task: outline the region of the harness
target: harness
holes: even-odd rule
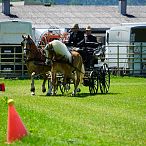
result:
[[[71,54],[72,58],[72,62],[70,64],[69,59],[67,62],[64,57],[65,56],[61,56],[58,60],[56,57],[57,56],[55,51],[51,51],[53,52],[53,54],[51,58],[46,57],[46,58],[51,60],[53,64],[55,62],[63,64],[67,64],[71,66],[71,67],[75,69],[71,72],[74,72],[76,70],[83,74],[86,74],[84,73],[76,67],[73,65],[74,59],[74,58]]]

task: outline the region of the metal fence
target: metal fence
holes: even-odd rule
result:
[[[106,60],[105,60],[109,67],[112,74],[117,75],[142,76],[146,76],[146,45],[143,43],[136,43],[132,45],[126,45],[128,46],[122,45],[112,45],[105,46],[106,52]],[[0,77],[5,77],[9,78],[14,77],[27,77],[28,75],[26,65],[25,67],[24,56],[23,51],[20,45],[0,45]]]
[[[142,43],[133,43],[135,44],[124,46],[126,45],[115,45],[105,46],[106,50],[106,61],[109,66],[112,73],[112,74],[119,75],[127,75],[142,76],[146,76],[146,44]]]

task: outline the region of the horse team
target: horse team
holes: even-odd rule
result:
[[[37,47],[30,35],[23,36],[25,35],[22,36],[23,40],[21,43],[21,45],[24,51],[24,55],[26,59],[26,67],[27,65],[28,72],[31,76],[31,95],[35,95],[35,91],[34,78],[35,75],[42,75],[44,80],[42,86],[42,92],[46,92],[45,84],[48,79],[49,75],[51,79],[48,90],[47,95],[56,95],[57,93],[57,74],[59,73],[63,74],[63,86],[66,87],[67,83],[67,81],[71,79],[72,80],[74,85],[74,89],[71,95],[75,96],[78,90],[79,85],[82,81],[84,77],[85,71],[83,62],[82,57],[78,52],[73,50],[69,51],[66,45],[60,41],[58,40],[54,40],[45,45],[45,47]]]

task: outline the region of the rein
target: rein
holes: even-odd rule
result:
[[[74,63],[70,63],[62,59],[64,59],[64,56],[63,56],[58,59],[56,59],[56,55],[57,56],[55,51],[53,50],[52,52],[52,49],[50,54],[52,55],[50,57],[46,57],[46,59],[49,59],[53,62],[62,63],[63,64],[67,64],[71,66],[73,68],[75,69],[73,70],[76,70],[83,74],[86,74],[84,73],[76,67],[72,64]],[[53,48],[53,47],[52,46],[52,48]],[[47,47],[47,49],[48,49],[48,48]],[[49,51],[48,50],[48,52],[49,52]]]
[[[54,50],[51,56],[52,57],[46,57],[46,59],[49,59],[53,62],[55,62],[63,64],[67,64],[71,66],[73,68],[75,69],[73,70],[76,70],[83,74],[86,74],[84,73],[76,67],[72,65],[74,64],[72,63],[70,63],[62,59],[63,57],[63,55],[60,59],[56,59],[55,55],[56,57],[56,54]]]
[[[83,74],[86,74],[84,73],[76,67],[74,67],[72,63],[67,63],[76,70]]]

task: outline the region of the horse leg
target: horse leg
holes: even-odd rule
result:
[[[52,76],[51,80],[52,79],[51,83],[52,82],[53,87],[53,91],[52,95],[56,95],[57,85],[57,80],[56,73],[53,73]]]
[[[46,95],[46,96],[50,96],[52,93],[53,85],[52,87],[52,82],[50,80],[50,83],[48,79],[48,89],[49,89]]]
[[[70,79],[65,77],[64,78],[64,82],[63,80],[65,90],[68,91],[69,91],[70,87],[69,85],[70,83]]]
[[[47,80],[47,76],[45,74],[43,77],[44,81],[43,79],[42,90],[43,93],[47,91],[46,90],[45,85]]]
[[[32,96],[35,95],[35,91],[34,80],[35,73],[34,71],[31,75],[31,91],[30,89],[31,93]]]
[[[76,75],[74,75],[74,91],[72,92],[72,96],[75,96],[76,94],[80,89],[79,90],[78,86],[80,82],[80,78],[79,73],[76,73]]]
[[[48,91],[46,95],[46,96],[50,96],[52,93],[53,85],[52,84],[52,72],[50,72],[50,76],[51,78],[48,78]]]
[[[57,94],[56,93],[56,73],[52,73],[50,74],[51,76],[50,85],[49,83],[49,79],[48,82],[49,89],[46,95],[48,96],[53,95]],[[53,93],[52,91],[53,89]]]

